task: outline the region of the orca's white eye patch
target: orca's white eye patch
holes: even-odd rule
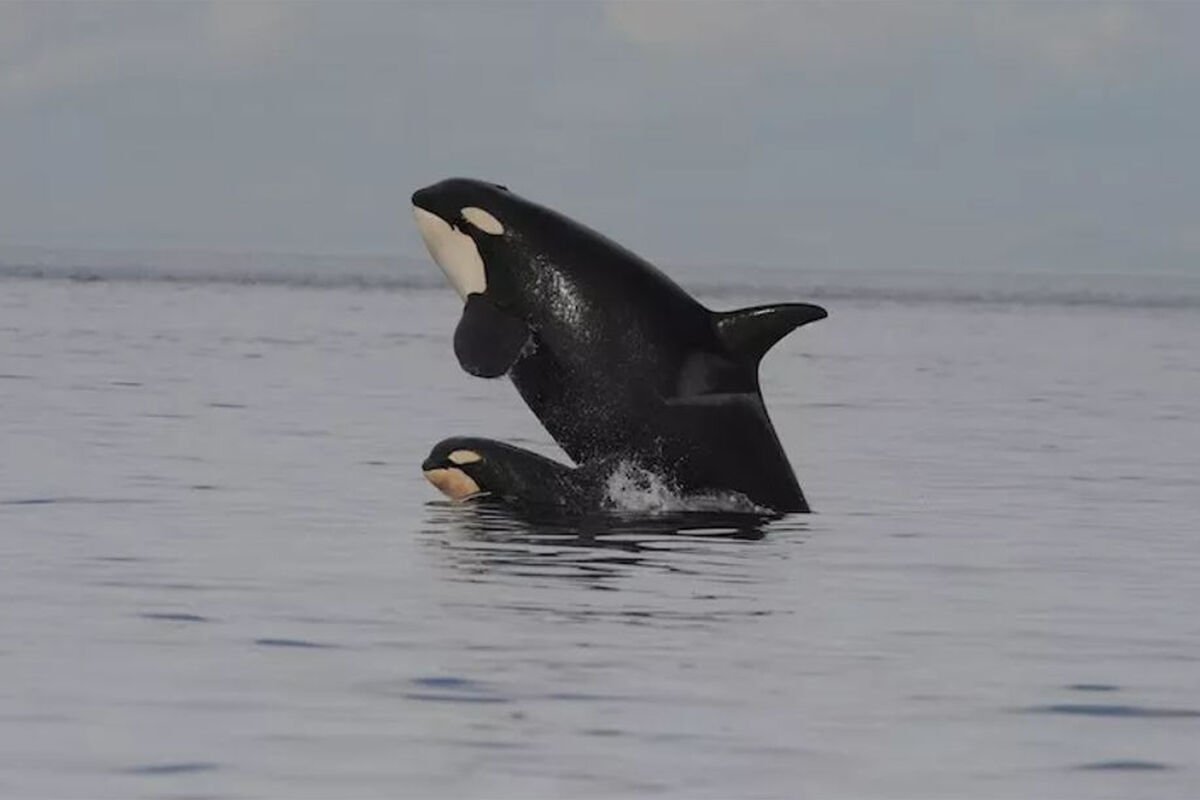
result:
[[[477,207],[464,207],[460,212],[465,219],[480,230],[491,235],[502,235],[504,232],[504,226],[494,216],[485,210]]]
[[[448,459],[452,464],[462,465],[479,462],[483,460],[480,454],[472,450],[460,449],[452,452],[448,455]]]

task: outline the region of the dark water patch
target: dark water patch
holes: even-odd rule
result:
[[[133,498],[100,498],[69,496],[62,497],[41,497],[0,500],[0,506],[28,506],[51,505],[115,505],[138,504],[150,504],[155,501]]]
[[[906,696],[908,700],[919,703],[928,703],[932,702],[939,703],[947,701],[948,699],[947,695],[936,693],[913,693]]]
[[[435,688],[474,689],[479,687],[479,684],[464,678],[452,676],[435,676],[412,679],[413,685]]]
[[[105,563],[139,563],[147,561],[145,558],[134,556],[95,556],[90,560]]]
[[[488,684],[459,676],[424,676],[408,680],[373,682],[361,685],[360,689],[370,695],[421,701],[478,704],[501,704],[513,702],[514,698],[504,695]]]
[[[362,462],[364,465],[373,466],[386,466],[390,462],[379,460],[370,460]]]
[[[189,486],[189,489],[196,491],[209,491],[216,490],[218,487],[212,484],[193,484]]]
[[[401,696],[410,699],[491,703],[510,702],[511,698],[501,695],[485,683],[457,676],[425,676],[409,680],[409,686],[418,689],[414,692],[410,689],[401,692]]]
[[[1200,710],[1172,708],[1153,708],[1129,705],[1109,704],[1051,704],[1022,709],[1023,713],[1048,714],[1058,714],[1101,717],[1159,719],[1189,719],[1200,718]]]
[[[133,381],[114,380],[109,382],[110,385],[121,387],[141,387],[145,385],[141,382]]]
[[[464,681],[462,685],[450,686],[437,693],[441,699],[468,699],[476,697],[490,697],[489,702],[512,702],[518,700],[537,702],[551,701],[557,703],[615,703],[641,706],[674,705],[684,702],[713,707],[725,707],[731,705],[731,701],[723,698],[707,697],[694,698],[672,693],[646,694],[574,691],[528,692],[516,695],[503,694],[488,685],[473,681]],[[367,689],[368,693],[412,698],[413,694],[406,685],[397,690],[385,685],[374,684]],[[706,734],[693,733],[676,735],[697,738],[708,738]],[[614,731],[610,735],[625,735],[631,731]],[[422,700],[435,693],[422,693]]]
[[[102,587],[115,588],[150,589],[154,590],[192,592],[197,591],[206,591],[225,588],[219,586],[185,582],[171,582],[124,580],[105,580],[94,582],[89,585]]]
[[[274,347],[303,346],[313,343],[313,338],[294,338],[271,336],[254,336],[250,337],[230,336],[221,336],[218,341],[224,344],[246,343],[251,344],[265,344]]]
[[[225,402],[211,402],[205,405],[210,408],[233,409],[244,409],[248,407],[244,404]]]
[[[531,745],[525,742],[515,741],[503,741],[480,739],[440,739],[436,741],[452,748],[466,748],[484,750],[516,751],[530,749]]]
[[[159,419],[190,419],[192,415],[176,413],[148,412],[140,415],[141,417]]]
[[[1086,771],[1161,771],[1174,769],[1169,765],[1158,762],[1138,760],[1111,760],[1080,765],[1074,769]]]
[[[16,262],[0,263],[0,278],[56,280],[84,283],[161,283],[183,285],[203,285],[280,286],[302,288],[345,288],[397,290],[441,289],[445,280],[432,271],[412,265],[408,274],[398,273],[396,258],[321,257],[303,254],[285,256],[257,254],[148,253],[124,255],[85,252],[73,258],[54,253]]]
[[[1064,688],[1074,691],[1091,692],[1111,692],[1118,691],[1120,687],[1112,684],[1090,683],[1077,683],[1068,685]]]
[[[175,762],[169,763],[138,765],[121,771],[127,774],[149,776],[166,776],[216,771],[220,766],[211,762]]]
[[[44,505],[53,504],[61,500],[57,498],[30,498],[26,499],[22,499],[4,500],[0,501],[0,505],[10,505],[14,506],[27,505]]]
[[[25,374],[7,373],[0,373],[0,380],[32,380],[34,376]]]
[[[268,647],[303,649],[339,649],[338,645],[310,641],[298,639],[266,637],[254,639],[254,644],[261,646]]]
[[[199,615],[187,613],[163,612],[145,612],[138,615],[143,618],[151,620],[162,621],[197,623],[210,622],[212,619]]]
[[[453,693],[430,693],[410,692],[402,695],[403,699],[438,702],[447,702],[477,704],[502,704],[512,702],[511,698],[497,696]]]
[[[644,698],[638,698],[627,696],[580,692],[554,692],[541,696],[545,699],[566,702],[644,702]]]

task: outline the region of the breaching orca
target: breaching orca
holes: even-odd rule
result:
[[[758,363],[769,348],[792,329],[827,316],[820,306],[793,302],[717,313],[707,309],[652,265],[591,229],[494,184],[456,177],[417,191],[412,198],[416,220],[426,246],[466,304],[454,335],[454,351],[465,371],[486,378],[508,373],[524,400],[565,452],[580,465],[621,457],[662,475],[684,493],[735,490],[756,504],[778,511],[808,511],[807,504],[767,414],[758,383]]]

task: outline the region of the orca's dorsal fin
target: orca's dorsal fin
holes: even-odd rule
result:
[[[756,366],[766,352],[783,337],[798,327],[824,318],[828,315],[825,309],[819,306],[805,303],[788,303],[784,304],[757,306],[726,312],[714,312],[715,325],[718,336],[728,350],[740,360]]]

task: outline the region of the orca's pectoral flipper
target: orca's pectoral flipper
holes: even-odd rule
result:
[[[823,319],[828,315],[826,310],[820,306],[803,303],[790,303],[752,307],[726,312],[714,312],[715,326],[719,337],[729,351],[740,359],[756,365],[770,348],[791,331],[806,324]]]
[[[468,294],[462,316],[454,334],[454,351],[463,369],[470,374],[478,377],[493,378],[505,374],[513,365],[529,340],[531,332],[525,321],[506,312],[481,293]]]

